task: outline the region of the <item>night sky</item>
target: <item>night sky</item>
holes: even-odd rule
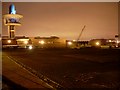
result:
[[[118,3],[116,2],[95,2],[78,2],[74,3],[70,2],[46,2],[15,2],[10,3],[4,2],[3,4],[2,2],[3,8],[3,15],[8,13],[9,7],[10,4],[14,4],[16,7],[17,14],[21,14],[24,16],[21,20],[22,26],[17,27],[15,32],[17,36],[41,36],[47,37],[53,35],[61,37],[59,38],[72,39],[77,39],[84,25],[86,25],[86,27],[80,39],[81,40],[88,40],[98,38],[114,38],[117,33],[118,35]],[[3,24],[2,33],[3,35],[7,35],[7,26],[4,26]]]

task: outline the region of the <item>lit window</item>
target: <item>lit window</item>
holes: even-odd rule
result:
[[[45,42],[43,40],[38,42],[41,44],[44,44]]]
[[[9,43],[11,43],[11,40],[6,41]]]
[[[28,44],[28,41],[24,41],[24,44]]]

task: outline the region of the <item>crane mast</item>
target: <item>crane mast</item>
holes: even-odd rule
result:
[[[78,42],[86,26],[84,24],[84,28],[83,26],[82,30],[77,39]]]
[[[82,30],[79,35],[76,41],[76,45],[78,48],[78,42],[86,26],[85,24],[83,28],[82,29]]]

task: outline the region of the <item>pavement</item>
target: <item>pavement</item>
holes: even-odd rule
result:
[[[22,67],[11,60],[9,60],[11,59],[7,57],[7,54],[6,56],[4,52],[2,55],[2,75],[11,81],[15,83],[15,84],[28,89],[33,89],[31,88],[39,90],[40,89],[42,89],[47,90],[51,88],[50,86],[45,83],[40,79],[36,76],[32,74],[26,70]]]
[[[61,85],[65,88],[91,88],[115,88],[119,86],[119,71],[118,67],[119,65],[117,55],[118,57],[118,49],[117,51],[112,49],[107,50],[97,49],[88,49],[72,50],[67,50],[59,49],[61,50],[55,49],[48,49],[44,50],[38,49],[29,50],[23,49],[8,49],[3,51],[3,56],[2,54],[3,62],[3,73],[5,77],[26,88],[37,88],[37,90],[38,90],[39,87],[34,85],[40,83],[40,89],[44,87],[44,86],[48,87],[47,86],[42,80],[55,87],[56,89],[56,85],[49,81],[53,80],[60,84]],[[22,68],[25,67],[26,69]],[[29,73],[32,72],[33,74]],[[40,79],[37,78],[39,77]],[[22,90],[24,89],[19,89]]]

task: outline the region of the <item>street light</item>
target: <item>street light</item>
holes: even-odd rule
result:
[[[98,42],[94,43],[98,46],[100,45],[100,42]]]
[[[27,47],[31,50],[33,47],[31,46]]]
[[[109,42],[112,42],[112,40],[109,40]]]
[[[69,40],[68,45],[72,45],[72,42],[70,41]]]

